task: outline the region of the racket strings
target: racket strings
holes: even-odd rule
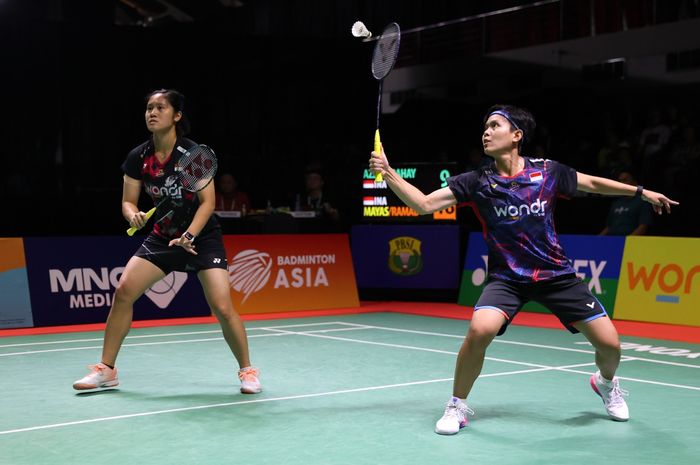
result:
[[[392,69],[397,58],[400,44],[400,29],[397,23],[390,23],[383,31],[376,44],[374,49],[372,63],[372,72],[375,78],[380,80],[387,76]]]
[[[212,180],[216,174],[218,166],[216,156],[212,150],[205,146],[198,146],[198,147],[184,154],[179,163],[180,169],[179,173],[182,186],[186,189],[193,192],[199,191],[205,188]]]

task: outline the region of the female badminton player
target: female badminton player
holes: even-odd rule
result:
[[[438,211],[455,204],[465,202],[471,204],[482,222],[489,253],[487,284],[476,304],[468,332],[457,357],[452,395],[434,430],[439,434],[455,434],[468,423],[468,415],[474,414],[464,403],[482,369],[486,349],[497,335],[502,335],[527,300],[534,300],[548,308],[571,333],[581,332],[595,348],[595,361],[598,371],[590,377],[590,386],[602,399],[609,418],[618,421],[627,421],[630,415],[616,374],[621,354],[617,331],[600,303],[578,277],[558,241],[553,222],[553,212],[558,196],[570,197],[577,191],[620,196],[637,196],[650,203],[658,215],[678,204],[659,193],[607,179],[584,174],[553,160],[530,158],[522,155],[523,141],[534,133],[535,123],[533,116],[527,110],[507,105],[497,105],[490,108],[484,118],[483,149],[493,160],[492,164],[447,179],[447,186],[426,195],[402,178],[390,166],[385,153],[372,152],[368,167],[382,174],[388,185],[404,203],[422,214]]]
[[[117,286],[105,330],[102,357],[99,363],[89,366],[90,373],[73,384],[74,389],[80,390],[110,387],[119,385],[115,364],[120,347],[130,328],[133,312],[133,303],[154,284],[172,271],[193,271],[197,273],[207,301],[220,324],[226,341],[239,364],[240,389],[243,394],[262,392],[257,369],[250,364],[246,331],[231,301],[226,256],[220,227],[212,215],[215,201],[215,186],[211,182],[198,192],[191,192],[184,188],[176,170],[181,157],[195,146],[194,142],[184,137],[189,132],[189,124],[184,113],[184,96],[175,90],[161,89],[148,94],[145,115],[146,128],[153,134],[150,138],[130,152],[122,166],[124,173],[122,214],[132,227],[139,229],[145,226],[148,217],[137,206],[141,189],[145,188],[157,206],[154,218],[159,218],[140,248],[128,262]]]

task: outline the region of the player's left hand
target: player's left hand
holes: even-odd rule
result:
[[[197,255],[197,253],[194,249],[193,241],[188,239],[184,235],[179,238],[174,239],[169,242],[169,246],[179,246],[186,250],[189,254]]]
[[[642,199],[652,204],[653,211],[658,214],[662,214],[664,209],[669,215],[671,212],[671,205],[679,205],[679,202],[671,200],[664,195],[660,193],[645,189],[642,192]]]

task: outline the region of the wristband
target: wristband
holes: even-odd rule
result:
[[[194,241],[195,237],[195,236],[188,231],[185,231],[182,236],[186,239],[190,241]]]
[[[638,185],[635,192],[634,197],[641,197],[642,193],[642,192],[644,189],[642,185]]]

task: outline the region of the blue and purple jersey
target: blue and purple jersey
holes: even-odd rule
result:
[[[549,279],[562,275],[576,273],[559,242],[554,225],[553,214],[558,197],[572,197],[577,189],[577,175],[574,169],[552,160],[524,158],[524,169],[512,177],[499,175],[494,164],[446,179],[449,187],[459,202],[466,202],[472,206],[483,225],[485,238],[489,252],[489,277],[519,282],[530,282]]]

